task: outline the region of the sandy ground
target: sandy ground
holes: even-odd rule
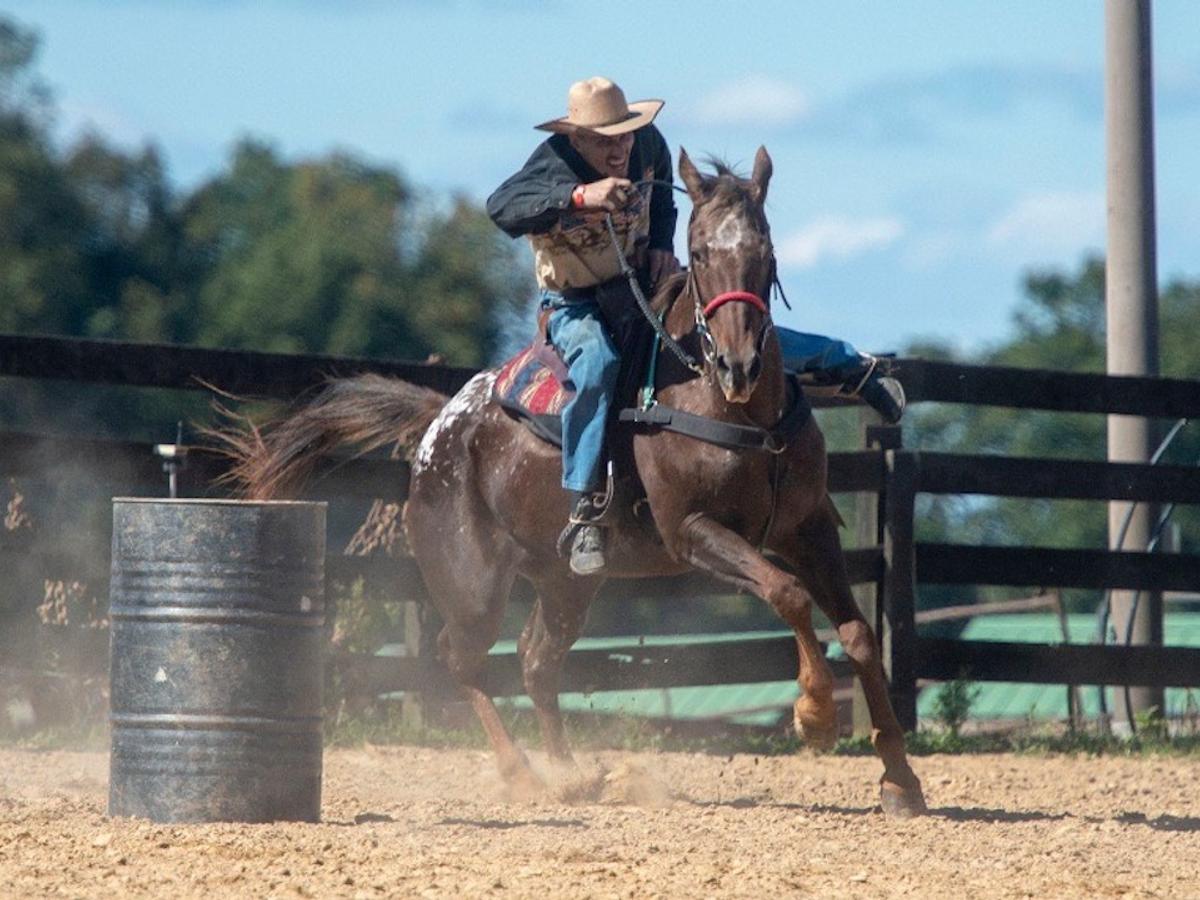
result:
[[[581,754],[581,767],[604,786],[598,798],[577,802],[508,800],[487,756],[479,751],[386,747],[327,751],[322,824],[172,826],[106,818],[106,754],[0,750],[0,897],[68,897],[552,897],[1195,897],[1200,898],[1200,761],[1189,759],[978,756],[916,758],[932,813],[919,821],[888,821],[877,810],[875,788],[880,766],[871,758],[715,756],[613,752]]]

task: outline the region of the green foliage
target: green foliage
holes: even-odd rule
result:
[[[1160,743],[1169,739],[1169,724],[1157,706],[1153,706],[1147,709],[1135,713],[1135,728],[1137,737],[1145,742],[1154,743]]]
[[[935,719],[953,737],[958,737],[962,726],[969,717],[971,707],[981,694],[981,688],[970,681],[962,678],[958,678],[941,685],[934,700],[933,711]]]

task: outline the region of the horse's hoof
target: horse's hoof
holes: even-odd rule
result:
[[[811,749],[822,752],[832,750],[838,739],[838,732],[836,720],[830,717],[828,721],[822,721],[816,717],[802,716],[798,710],[794,716],[794,723],[796,730]]]
[[[833,749],[838,739],[838,731],[836,725],[825,727],[813,725],[806,725],[801,723],[800,729],[804,740],[807,746],[816,751],[827,752]]]
[[[928,810],[919,783],[914,786],[906,788],[892,782],[884,781],[881,785],[880,793],[882,810],[885,815],[892,818],[912,818],[926,814]]]

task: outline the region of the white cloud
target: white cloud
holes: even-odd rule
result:
[[[854,220],[843,216],[826,216],[813,221],[776,244],[777,257],[782,265],[803,268],[811,268],[825,261],[842,261],[892,244],[901,238],[906,230],[905,224],[896,217],[880,217]]]
[[[1061,191],[1027,196],[1018,201],[985,231],[989,246],[1039,258],[1073,257],[1084,249],[1104,242],[1106,222],[1104,193],[1098,191],[1076,192]]]
[[[776,127],[791,124],[804,118],[809,112],[810,104],[803,92],[788,82],[760,75],[752,75],[737,80],[717,88],[701,98],[693,107],[688,117],[695,124],[707,126],[759,126]]]

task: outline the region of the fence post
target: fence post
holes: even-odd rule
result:
[[[855,497],[855,517],[856,537],[855,546],[859,548],[880,546],[883,542],[882,524],[885,518],[886,490],[882,487],[876,492],[858,492]],[[878,450],[880,471],[885,470],[884,451],[901,448],[901,427],[882,425],[882,417],[865,405],[860,414],[863,430],[865,448]],[[876,581],[855,585],[853,589],[856,601],[878,642],[883,634],[882,621],[882,607],[879,601],[883,590],[882,574]],[[854,736],[869,736],[873,727],[867,702],[861,684],[855,680],[852,704],[852,727]]]
[[[907,731],[916,730],[916,662],[914,506],[919,474],[919,457],[915,451],[889,450],[885,452],[886,466],[886,495],[883,534],[884,575],[882,595],[883,619],[882,649],[884,666],[889,678],[892,704],[902,727]]]

